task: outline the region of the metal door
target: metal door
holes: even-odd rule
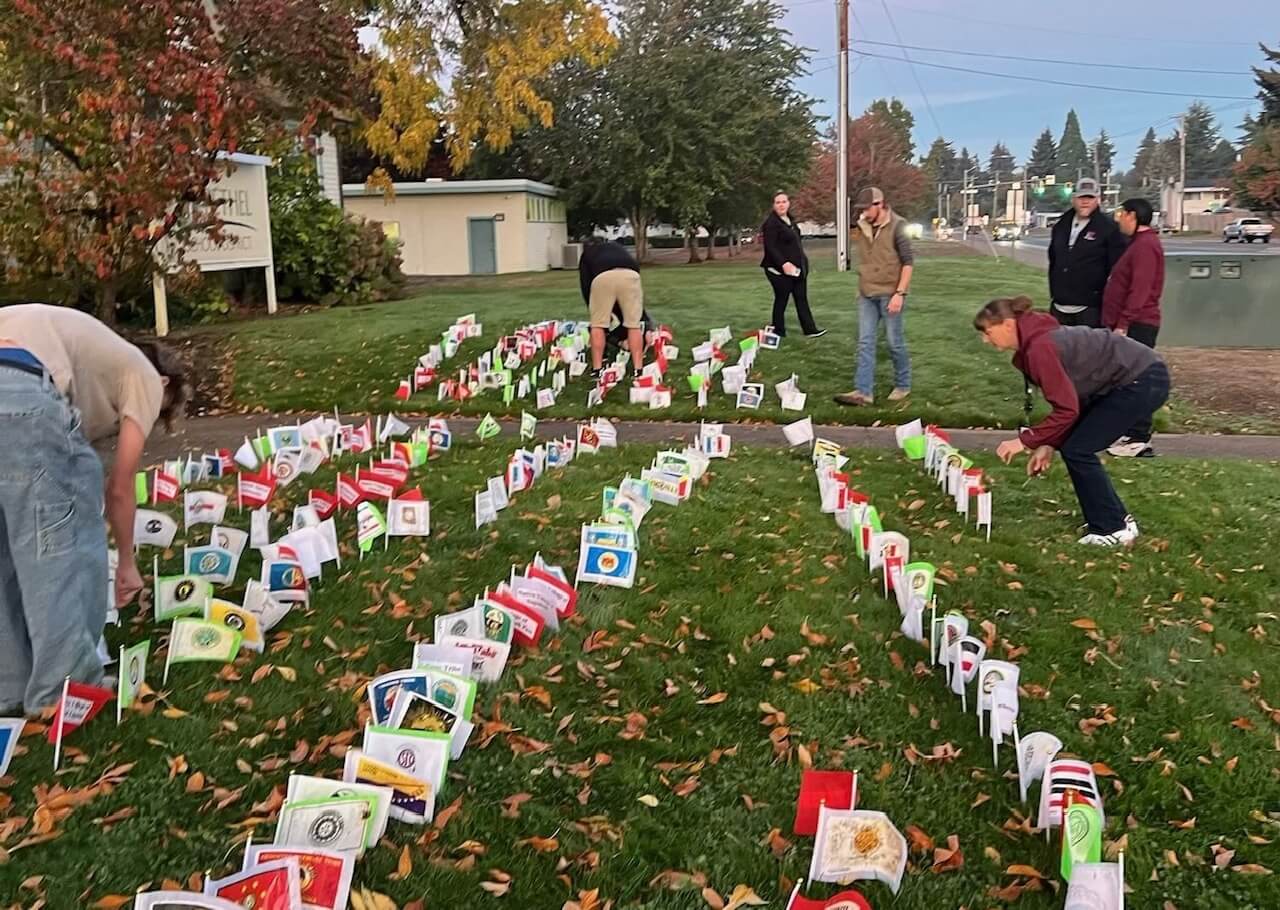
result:
[[[468,234],[470,274],[496,274],[496,243],[494,218],[468,218]]]

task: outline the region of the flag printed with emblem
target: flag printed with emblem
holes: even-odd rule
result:
[[[226,495],[213,491],[197,491],[189,490],[184,493],[184,528],[189,528],[194,525],[203,523],[212,524],[220,524],[224,519],[227,502]]]
[[[376,808],[375,797],[353,794],[348,797],[333,797],[292,801],[287,800],[281,807],[274,842],[276,846],[331,850],[358,856],[363,852],[369,827]]]
[[[241,606],[228,601],[215,598],[209,601],[205,618],[240,633],[242,637],[241,646],[249,651],[262,652],[265,644],[263,631],[257,615]]]
[[[121,722],[123,713],[131,708],[145,685],[146,677],[146,664],[150,649],[150,641],[146,640],[127,648],[121,646],[118,663],[118,679],[116,700],[117,710],[117,725]]]
[[[242,638],[241,633],[220,623],[202,619],[183,617],[174,620],[170,635],[164,678],[166,684],[170,667],[177,663],[208,661],[228,663],[234,659],[239,650]]]
[[[249,869],[267,863],[290,860],[296,861],[299,868],[301,909],[306,910],[345,910],[348,904],[355,859],[354,855],[330,849],[251,844],[246,846],[244,869]]]
[[[303,567],[295,561],[280,559],[263,561],[261,581],[269,594],[283,602],[305,602],[308,598],[308,583]]]
[[[135,512],[134,531],[134,546],[153,546],[163,548],[171,547],[178,528],[175,520],[162,512],[140,508]]]
[[[9,765],[25,725],[25,718],[19,717],[15,718],[0,718],[0,778],[4,777],[7,772]]]
[[[430,502],[419,499],[392,499],[388,504],[388,513],[387,536],[417,536],[426,537],[430,536]]]
[[[387,532],[386,520],[376,506],[366,501],[359,504],[357,515],[357,527],[358,545],[362,556],[371,550],[376,540]]]
[[[637,554],[634,549],[600,543],[583,543],[576,577],[579,583],[585,581],[620,587],[629,588],[633,586],[636,568]]]
[[[230,551],[217,546],[184,547],[184,566],[187,574],[202,577],[215,584],[229,584],[234,578],[238,561],[236,555]]]
[[[157,554],[153,562],[154,619],[159,623],[180,616],[197,616],[203,614],[206,600],[212,596],[212,585],[210,581],[197,575],[184,574],[166,577],[159,576],[159,558]]]
[[[206,878],[204,894],[228,900],[237,906],[254,910],[297,910],[301,905],[301,889],[299,867],[296,860],[288,859],[254,866],[241,872],[219,879]]]

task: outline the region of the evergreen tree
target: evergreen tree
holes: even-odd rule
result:
[[[1104,128],[1093,142],[1093,148],[1098,166],[1099,172],[1096,176],[1100,179],[1113,171],[1115,148]]]
[[[910,162],[914,156],[914,148],[912,133],[915,122],[913,114],[898,98],[876,99],[868,108],[866,113],[878,116],[891,125],[901,141],[905,161]]]
[[[990,172],[997,173],[1007,179],[1016,166],[1015,158],[1006,146],[1001,142],[996,142],[991,151],[988,160],[988,168]]]
[[[1183,128],[1185,132],[1186,158],[1186,176],[1188,185],[1221,179],[1235,159],[1234,149],[1230,149],[1230,155],[1228,159],[1220,147],[1222,140],[1213,113],[1204,103],[1196,101],[1191,104],[1183,117]]]
[[[1067,115],[1062,135],[1057,144],[1057,155],[1055,165],[1055,171],[1059,183],[1074,183],[1081,174],[1092,174],[1093,170],[1092,158],[1084,142],[1078,117],[1072,108]]]
[[[1031,155],[1026,165],[1027,174],[1032,177],[1044,177],[1054,173],[1057,156],[1057,147],[1050,130],[1046,128],[1039,136],[1032,150]]]
[[[1263,104],[1257,122],[1260,127],[1280,125],[1280,66],[1265,69],[1257,67],[1252,68],[1259,88],[1258,98]],[[1264,45],[1259,45],[1268,63],[1280,65],[1280,49],[1272,49]]]
[[[1149,128],[1139,146],[1134,158],[1132,166],[1127,175],[1127,184],[1133,186],[1147,186],[1152,182],[1152,170],[1157,153],[1158,142],[1154,128]]]

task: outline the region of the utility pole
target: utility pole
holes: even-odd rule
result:
[[[1185,232],[1187,228],[1185,212],[1186,155],[1185,115],[1180,115],[1179,121],[1180,157],[1178,193],[1179,219],[1179,232]]]
[[[848,176],[849,71],[848,66],[849,44],[848,24],[849,18],[849,0],[836,0],[836,10],[838,30],[838,113],[837,137],[838,143],[836,202],[837,255],[837,271],[843,272],[849,269],[849,236],[850,224]]]
[[[998,170],[993,170],[993,189],[992,212],[991,220],[993,225],[998,222],[998,215],[999,201],[998,196],[1000,183]]]
[[[1095,173],[1095,178],[1101,181],[1102,177],[1100,164],[1099,149],[1099,143],[1096,139],[1093,145],[1093,157]]]

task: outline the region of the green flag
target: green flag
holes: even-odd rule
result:
[[[135,476],[135,500],[137,505],[144,505],[148,504],[149,499],[147,477],[147,473],[145,472],[138,472]]]
[[[260,461],[266,461],[271,458],[273,451],[270,438],[266,436],[256,436],[252,442],[252,446]]]
[[[701,374],[688,374],[687,379],[691,391],[697,393],[708,381],[708,377]]]
[[[370,502],[364,501],[359,504],[357,513],[358,541],[359,548],[362,554],[371,551],[374,542],[386,533],[386,522],[380,510]]]
[[[1070,882],[1072,869],[1076,863],[1092,863],[1101,861],[1102,850],[1101,827],[1101,819],[1098,810],[1093,806],[1086,803],[1074,803],[1066,808],[1064,820],[1065,834],[1062,845],[1061,864],[1061,873],[1064,881]]]
[[[429,442],[415,442],[410,445],[411,459],[411,467],[418,467],[427,463],[429,459],[430,447]]]
[[[155,621],[162,622],[176,617],[193,615],[202,616],[207,602],[213,595],[213,586],[208,580],[199,576],[186,574],[166,577],[160,577],[157,572],[154,578],[153,606]],[[158,554],[155,562],[158,567]]]
[[[521,434],[521,439],[532,439],[536,434],[537,418],[529,413],[522,411],[520,436]]]
[[[485,441],[498,435],[501,430],[499,423],[493,418],[491,414],[487,414],[477,427],[476,433],[481,441]]]
[[[514,384],[508,383],[503,388],[503,401],[504,405],[510,406],[514,400],[515,388]]]
[[[129,709],[135,701],[140,690],[145,683],[147,658],[149,654],[150,641],[146,640],[128,648],[121,648],[118,670],[117,724],[123,712]]]
[[[745,353],[750,350],[757,348],[759,344],[758,338],[755,336],[750,336],[743,339],[739,342],[740,353]]]
[[[175,663],[202,661],[213,661],[227,663],[234,659],[240,647],[242,637],[241,633],[218,622],[193,618],[178,618],[173,623],[165,669],[166,683],[169,667]]]

